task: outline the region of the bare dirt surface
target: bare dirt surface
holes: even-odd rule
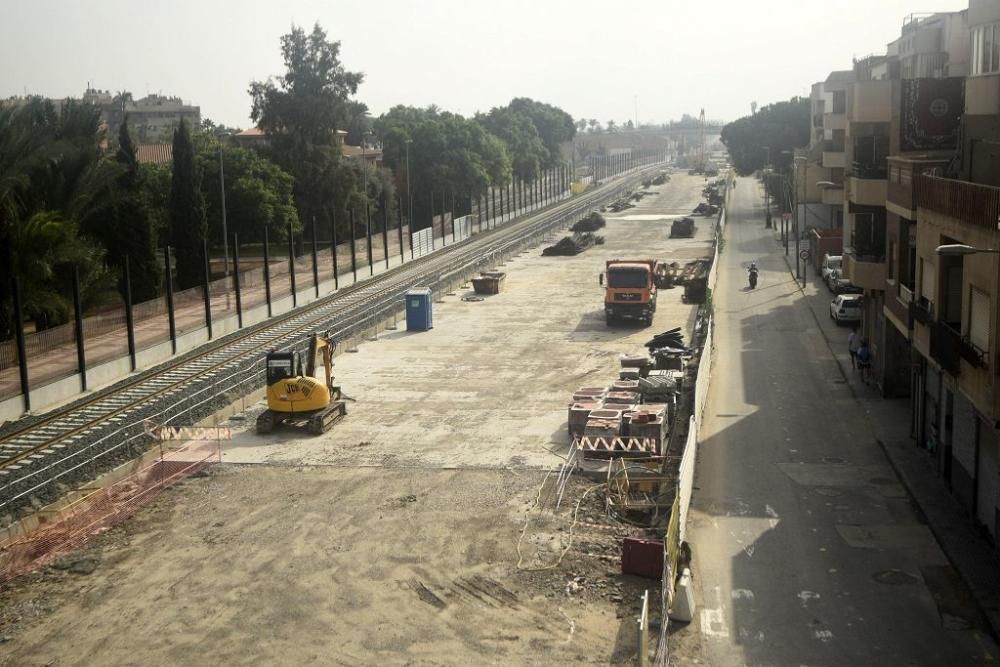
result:
[[[271,664],[415,665],[494,664],[603,664],[629,661],[634,654],[634,620],[642,590],[654,582],[618,574],[616,529],[602,522],[598,502],[590,502],[579,514],[573,544],[556,569],[533,572],[517,569],[517,543],[544,474],[511,472],[219,466],[211,475],[183,483],[129,522],[106,533],[81,552],[3,591],[3,665]],[[574,501],[591,484],[580,481],[567,493],[568,511],[529,523],[522,545],[526,567],[553,566],[567,545]]]
[[[506,292],[481,302],[462,302],[458,293],[435,305],[435,329],[425,334],[391,334],[337,359],[338,380],[352,398],[348,417],[325,436],[313,438],[287,432],[259,438],[245,429],[226,450],[223,464],[162,494],[152,505],[55,565],[0,589],[0,665],[334,664],[339,665],[480,665],[633,664],[636,656],[636,618],[643,589],[659,600],[658,581],[620,575],[620,539],[639,530],[604,517],[603,485],[572,478],[559,511],[552,512],[554,474],[569,443],[565,433],[566,403],[575,387],[616,379],[619,353],[637,351],[652,334],[679,325],[689,330],[695,308],[680,302],[681,289],[662,292],[653,328],[606,328],[597,277],[606,258],[644,256],[666,259],[709,256],[711,219],[703,219],[696,239],[668,240],[670,216],[687,214],[699,200],[703,179],[680,175],[635,207],[608,221],[607,242],[576,257],[540,258],[540,247],[508,263]],[[255,409],[233,424],[252,424]]]

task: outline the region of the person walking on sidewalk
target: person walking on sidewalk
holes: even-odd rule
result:
[[[863,383],[868,384],[870,379],[871,357],[871,350],[867,339],[862,339],[860,346],[857,352],[857,365],[861,372]]]
[[[857,331],[857,327],[853,327],[848,337],[848,349],[850,357],[852,369],[857,370],[857,354],[860,343],[860,338]]]

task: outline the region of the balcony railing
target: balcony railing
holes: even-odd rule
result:
[[[913,302],[913,291],[905,285],[899,283],[898,290],[898,296],[900,301],[908,306]]]
[[[851,175],[857,178],[864,179],[886,179],[888,172],[886,164],[867,164],[859,162],[852,162],[851,167]]]
[[[960,373],[960,352],[961,334],[944,322],[936,321],[931,324],[930,333],[930,344],[929,349],[931,357],[948,373],[954,377],[958,377]]]
[[[994,231],[1000,229],[1000,188],[940,177],[921,175],[917,177],[915,189],[917,206],[960,220],[967,223]]]
[[[921,298],[910,302],[910,314],[913,320],[925,325],[929,325],[933,317],[933,311],[932,304],[925,299]]]
[[[887,200],[903,208],[911,211],[916,209],[916,199],[914,189],[911,183],[898,183],[890,180],[887,189]]]

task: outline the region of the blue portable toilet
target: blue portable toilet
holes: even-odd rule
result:
[[[432,328],[432,291],[428,288],[419,288],[407,291],[405,295],[405,304],[407,327],[407,331],[425,331]]]

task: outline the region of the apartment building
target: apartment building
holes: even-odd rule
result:
[[[949,159],[909,163],[897,161],[901,177],[908,166],[912,185],[911,202],[915,218],[913,261],[910,311],[912,328],[914,432],[920,444],[932,455],[940,473],[958,498],[995,539],[1000,521],[1000,436],[1000,399],[997,331],[1000,291],[1000,191],[1000,2],[971,0],[967,16],[967,62],[959,140]],[[956,253],[939,247],[957,244],[961,246]]]

